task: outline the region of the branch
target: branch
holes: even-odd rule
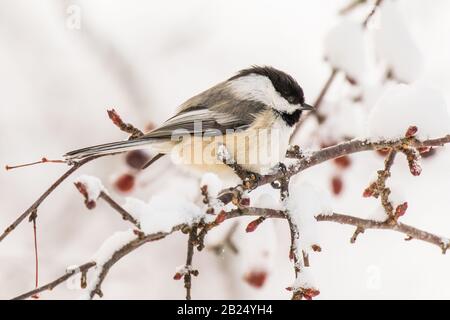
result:
[[[315,111],[309,113],[299,121],[291,137],[290,141],[292,141],[302,126],[302,125],[309,117],[313,116],[317,118],[319,125],[325,121],[326,117],[318,112],[324,98],[328,92],[331,86],[340,70],[334,67],[329,77],[324,84],[315,102],[314,103]],[[368,28],[367,27],[368,23],[377,10],[380,6],[383,0],[376,0],[374,6],[368,15],[367,15],[362,24],[364,29]],[[344,14],[352,10],[359,5],[366,2],[366,0],[355,0],[340,11],[340,14]]]
[[[71,175],[81,167],[91,161],[100,158],[106,155],[97,155],[95,156],[91,156],[73,164],[71,168],[67,171],[48,188],[35,202],[10,225],[8,226],[0,236],[0,242],[5,238],[26,218],[33,212],[37,210],[44,200],[63,182]]]
[[[102,298],[103,294],[101,290],[101,286],[106,277],[110,270],[119,260],[144,244],[148,242],[155,241],[163,238],[172,232],[176,231],[175,228],[169,233],[158,233],[146,236],[141,233],[139,233],[136,239],[128,243],[114,253],[109,260],[102,265],[97,267],[99,268],[97,279],[95,279],[95,283],[89,291],[89,298],[93,299],[96,294]]]
[[[321,214],[315,217],[318,222],[326,221],[355,226],[362,229],[382,229],[396,231],[404,234],[411,238],[427,242],[435,245],[441,248],[443,255],[449,247],[450,239],[436,235],[402,223],[389,220],[382,222],[366,219],[359,218],[347,215],[336,213],[331,214],[333,215],[325,215]]]
[[[13,298],[18,300],[27,298],[37,293],[52,289],[64,282],[76,274],[81,272],[85,272],[96,266],[100,269],[96,283],[90,291],[88,296],[92,299],[97,294],[102,295],[101,286],[112,266],[122,258],[144,244],[162,239],[173,233],[191,227],[186,224],[179,224],[181,225],[174,226],[170,232],[161,232],[145,235],[141,232],[137,231],[137,238],[125,245],[114,253],[112,256],[103,266],[99,266],[93,261],[85,263],[78,268],[65,273],[65,274],[47,284],[28,292]],[[282,211],[271,209],[249,207],[244,209],[237,209],[226,212],[223,217],[223,221],[244,216],[262,216],[268,218],[286,218],[285,213]],[[212,228],[218,226],[218,223],[213,222],[209,224]]]
[[[105,201],[115,210],[122,216],[123,220],[128,221],[135,225],[136,227],[140,229],[140,226],[138,221],[127,211],[114,200],[107,194],[105,192],[101,191],[99,198],[103,199]]]
[[[363,23],[363,27],[366,28],[370,20],[376,12],[378,8],[379,8],[383,1],[384,0],[376,0],[374,6],[369,14],[366,18]]]
[[[130,134],[129,140],[132,140],[143,136],[144,134],[143,132],[132,125],[133,124],[126,123],[122,120],[119,114],[113,109],[107,111],[109,117],[113,123],[115,125],[122,131],[127,133]]]
[[[360,5],[364,4],[367,0],[354,0],[339,10],[339,14],[342,15],[344,15],[350,12],[354,9]]]
[[[86,164],[96,159],[106,156],[116,155],[118,153],[109,153],[111,154],[95,155],[91,156],[76,162],[71,163],[72,167],[67,171],[48,188],[34,203],[11,224],[5,230],[0,236],[0,242],[5,238],[26,218],[32,213],[37,211],[37,210],[42,203],[55,189],[71,175],[81,167]],[[134,139],[139,137],[143,135],[142,131],[141,131],[130,124],[125,124],[121,118],[113,108],[112,110],[108,110],[108,115],[114,124],[120,128],[123,131],[131,134],[130,139]],[[49,162],[45,157],[41,162]]]
[[[22,300],[30,297],[41,292],[49,290],[51,291],[54,288],[63,283],[73,276],[81,272],[86,272],[93,267],[96,266],[96,262],[89,262],[82,265],[77,268],[66,271],[66,273],[60,277],[49,283],[33,290],[26,293],[20,295],[12,299],[13,300]]]
[[[197,227],[195,224],[191,229],[189,233],[186,263],[184,269],[184,285],[186,289],[186,300],[191,300],[192,277],[192,275],[197,276],[199,271],[192,269],[192,263],[194,251],[194,247],[196,242],[197,234]]]
[[[391,140],[386,140],[372,141],[368,139],[355,139],[316,151],[307,156],[300,154],[295,157],[299,160],[297,162],[290,166],[286,172],[280,171],[271,175],[262,176],[252,187],[252,189],[276,181],[285,177],[291,177],[309,168],[335,158],[355,153],[367,151],[383,149],[387,148],[392,149],[401,149],[406,146],[417,149],[426,147],[441,146],[450,143],[450,135],[446,135],[446,136],[439,138],[421,141],[415,138],[402,138]]]
[[[302,126],[302,125],[309,117],[314,116],[316,117],[319,123],[319,124],[323,123],[325,119],[324,116],[319,114],[318,111],[322,103],[324,98],[328,92],[337,75],[339,71],[338,69],[334,68],[333,68],[330,75],[324,84],[320,92],[313,105],[316,109],[314,111],[309,113],[305,116],[301,118],[299,122],[296,126],[291,136],[291,141],[296,135]]]

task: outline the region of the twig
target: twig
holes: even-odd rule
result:
[[[84,159],[80,161],[73,164],[71,168],[67,171],[48,188],[35,202],[10,225],[8,226],[0,236],[0,242],[5,238],[26,218],[34,211],[37,210],[42,203],[60,184],[81,167],[87,163],[91,161],[99,158],[106,155],[96,155]]]
[[[324,84],[315,102],[314,103],[315,111],[308,114],[300,119],[300,120],[291,136],[290,141],[293,141],[294,137],[296,136],[302,125],[309,117],[313,116],[317,118],[319,125],[323,123],[326,119],[326,117],[318,112],[318,110],[321,105],[324,98],[332,84],[336,78],[336,76],[340,71],[334,67],[329,77]],[[366,28],[370,20],[377,10],[381,4],[383,0],[376,0],[375,4],[370,13],[367,15],[362,24],[364,28]],[[340,13],[344,14],[361,4],[366,2],[366,0],[355,0],[349,5],[341,10]]]
[[[293,221],[291,217],[287,213],[286,217],[289,225],[291,242],[290,245],[290,257],[294,262],[294,267],[295,277],[297,278],[299,274],[301,271],[301,260],[300,262],[301,257],[297,246],[297,241],[299,238],[299,234],[298,227]]]
[[[391,175],[390,171],[395,159],[397,152],[393,148],[388,154],[385,160],[385,165],[384,170],[380,170],[378,173],[378,178],[376,182],[378,192],[380,195],[380,200],[383,207],[388,217],[393,218],[394,216],[394,209],[392,204],[390,200],[389,201],[390,189],[386,185],[386,181]]]
[[[320,214],[316,216],[316,220],[321,222],[322,221],[334,222],[347,225],[352,225],[361,228],[365,230],[370,229],[384,229],[396,231],[404,234],[411,238],[427,242],[438,246],[444,254],[449,246],[449,239],[427,232],[400,222],[393,223],[392,220],[387,220],[383,222],[355,217],[338,213],[334,213],[330,215],[326,215]]]
[[[166,154],[160,154],[162,153],[158,154],[153,157],[146,163],[145,162],[144,166],[140,169],[143,170],[147,168],[155,162],[164,156]]]
[[[441,146],[450,143],[450,135],[446,135],[446,136],[439,138],[421,141],[414,138],[402,138],[391,140],[385,140],[373,141],[366,139],[361,140],[357,139],[352,140],[329,147],[313,152],[310,156],[306,157],[302,155],[297,162],[290,166],[286,172],[286,173],[280,171],[274,174],[270,175],[261,176],[254,187],[258,187],[272,182],[284,177],[291,177],[309,168],[335,158],[355,153],[388,148],[400,148],[405,145],[407,145],[412,148],[420,148],[434,146]]]
[[[122,258],[136,249],[140,247],[144,244],[150,242],[156,241],[164,238],[168,235],[176,231],[180,231],[183,225],[179,225],[174,227],[170,232],[161,232],[153,234],[148,235],[144,235],[141,233],[138,234],[137,238],[128,243],[114,253],[108,261],[102,265],[97,267],[100,269],[98,273],[98,277],[93,288],[89,291],[89,295],[90,299],[93,299],[95,295],[99,295],[101,297],[103,294],[101,290],[101,286],[107,275],[112,266]]]
[[[346,5],[346,6],[339,10],[339,14],[342,15],[344,15],[348,13],[360,5],[364,4],[367,0],[353,0],[353,1]]]
[[[64,160],[50,160],[45,157],[44,157],[39,161],[37,161],[29,163],[19,165],[9,166],[11,165],[6,165],[5,168],[6,170],[10,170],[20,168],[37,165],[37,164],[52,163],[57,163],[64,164],[67,162]]]
[[[229,247],[231,251],[235,254],[239,254],[239,250],[234,242],[232,238],[236,232],[239,225],[239,222],[235,221],[228,231],[226,235],[222,241],[217,244],[213,245],[207,248],[215,252],[215,254],[220,255],[226,247]]]
[[[89,294],[92,299],[97,294],[101,294],[101,285],[106,277],[111,267],[120,259],[146,243],[160,240],[173,233],[184,229],[189,226],[185,224],[174,226],[170,232],[160,232],[148,235],[144,235],[140,232],[136,239],[130,242],[115,252],[109,260],[102,266],[98,266],[100,270],[97,282]],[[12,299],[25,299],[37,293],[48,290],[51,290],[58,285],[64,282],[74,275],[80,272],[84,272],[97,265],[95,262],[89,262],[80,266],[79,268],[69,271],[55,280],[43,286],[18,296]],[[246,215],[247,216],[265,216],[268,218],[285,218],[285,214],[281,211],[270,209],[248,207],[244,210],[236,209],[226,213],[224,220],[236,218]]]
[[[329,90],[338,73],[338,69],[334,68],[333,68],[329,77],[325,83],[317,98],[315,102],[314,101],[315,112],[314,112],[310,114],[314,114],[318,119],[321,124],[324,120],[323,116],[322,116],[317,112],[321,105],[325,96]]]
[[[408,225],[400,223],[394,225],[384,222],[373,221],[336,213],[329,215],[320,215],[316,216],[316,221],[327,221],[356,226],[360,226],[365,229],[387,229],[397,231],[405,234],[415,239],[425,241],[438,246],[445,252],[449,245],[448,239],[429,233]],[[146,243],[162,239],[171,234],[187,227],[187,225],[184,224],[175,226],[170,232],[162,232],[149,235],[141,235],[114,253],[112,257],[102,266],[99,275],[98,280],[94,288],[90,293],[90,297],[93,298],[95,294],[101,294],[101,285],[106,277],[111,267],[120,259],[141,246]],[[286,219],[286,215],[284,211],[269,209],[249,207],[245,209],[236,209],[226,213],[224,220],[246,216],[263,216],[267,218],[277,218]],[[43,286],[18,296],[13,299],[24,299],[43,291],[50,290],[62,283],[77,273],[84,272],[97,265],[95,262],[89,262],[82,265],[77,269],[69,272],[49,283]]]
[[[143,132],[132,125],[133,124],[126,123],[122,120],[119,114],[113,109],[109,110],[107,110],[108,115],[112,122],[122,131],[127,133],[131,135],[129,139],[130,140],[132,140],[143,136],[144,134]]]
[[[12,299],[13,300],[22,300],[44,291],[51,290],[62,283],[63,283],[70,278],[75,275],[81,272],[85,272],[95,266],[97,264],[94,262],[89,262],[77,267],[79,268],[72,269],[68,271],[63,275],[56,279],[40,287],[20,295]]]
[[[309,117],[314,116],[316,117],[320,125],[325,119],[323,116],[318,113],[318,109],[319,109],[322,103],[324,98],[329,90],[336,77],[338,73],[338,69],[334,68],[333,68],[330,75],[327,79],[314,103],[315,110],[314,111],[307,114],[306,116],[302,117],[294,130],[293,134],[291,136],[291,142],[302,126],[302,125]]]
[[[35,262],[35,287],[37,288],[39,285],[39,263],[38,250],[37,231],[37,221],[36,223],[37,217],[37,212],[35,211],[30,217],[33,224],[33,238],[34,242]]]
[[[363,23],[363,27],[366,28],[370,20],[376,12],[380,5],[382,4],[383,0],[376,0],[374,6],[369,14],[366,18]]]
[[[34,203],[11,224],[5,230],[0,236],[0,242],[5,238],[27,217],[34,211],[36,211],[45,199],[63,182],[71,175],[81,167],[87,163],[91,161],[105,156],[110,156],[118,153],[111,153],[109,154],[94,155],[81,160],[76,162],[71,163],[72,167],[67,171],[48,188]],[[125,124],[121,118],[114,109],[112,110],[108,110],[108,114],[110,118],[116,126],[118,126],[121,130],[131,134],[130,140],[144,135],[141,131],[130,124]],[[50,162],[45,157],[41,162]]]
[[[99,198],[103,199],[106,202],[115,210],[122,216],[123,220],[129,221],[137,227],[140,228],[139,222],[127,211],[114,200],[107,194],[105,192],[101,191]]]
[[[192,269],[192,263],[194,251],[194,248],[197,236],[197,227],[195,224],[191,229],[188,240],[187,253],[186,263],[185,265],[186,271],[184,275],[184,284],[186,291],[186,300],[191,300],[192,277],[192,275],[196,276],[198,275],[198,271]]]

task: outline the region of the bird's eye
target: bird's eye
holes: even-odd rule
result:
[[[289,99],[287,99],[289,103],[294,104],[296,99],[294,98],[296,97],[291,96],[289,97],[287,98]]]

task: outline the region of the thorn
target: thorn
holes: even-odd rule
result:
[[[5,170],[9,171],[10,170],[25,167],[31,166],[39,164],[48,163],[66,163],[66,161],[64,160],[50,160],[44,157],[39,161],[23,164],[13,166],[5,165]]]

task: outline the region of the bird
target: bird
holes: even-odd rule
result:
[[[291,136],[303,112],[313,110],[314,107],[306,103],[303,90],[294,78],[288,74],[271,66],[252,66],[238,72],[228,79],[190,98],[180,106],[174,115],[158,127],[138,138],[97,145],[68,152],[63,156],[67,162],[75,162],[91,156],[120,153],[140,149],[148,149],[155,154],[162,155],[170,154],[173,162],[201,172],[227,173],[230,169],[223,160],[223,152],[226,151],[226,158],[240,165],[243,169],[260,174],[267,174],[284,160]],[[217,155],[222,153],[222,159]]]

